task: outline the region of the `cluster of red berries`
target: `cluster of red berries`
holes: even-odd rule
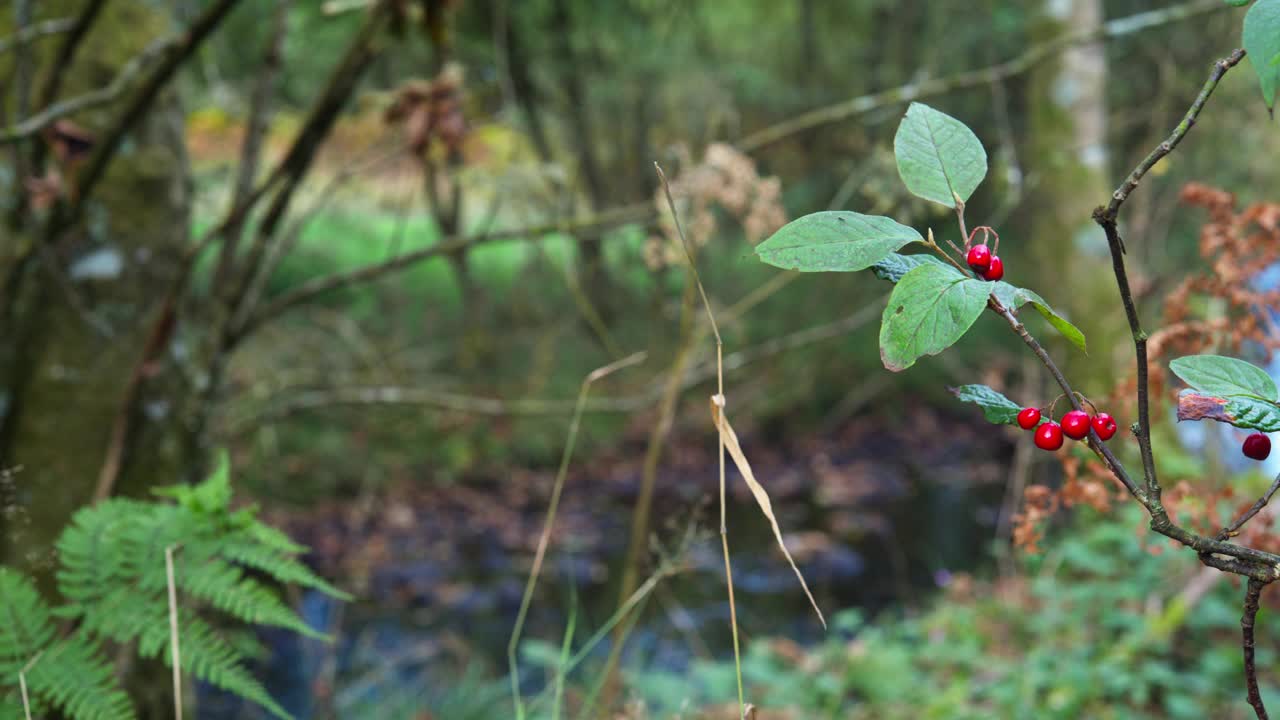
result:
[[[1063,446],[1065,436],[1077,440],[1083,440],[1092,428],[1101,440],[1106,441],[1116,434],[1118,427],[1114,418],[1108,413],[1098,413],[1092,416],[1081,410],[1072,410],[1065,414],[1060,423],[1051,420],[1040,425],[1042,414],[1040,409],[1028,407],[1022,410],[1017,417],[1017,422],[1020,427],[1027,430],[1035,429],[1034,441],[1037,447],[1049,451],[1056,451]]]
[[[1252,459],[1260,461],[1264,460],[1269,456],[1271,449],[1271,442],[1268,436],[1260,432],[1256,432],[1245,438],[1242,447],[1242,451],[1245,456]]]
[[[1004,274],[1003,262],[984,241],[994,235],[997,249],[998,247],[999,237],[991,227],[982,226],[974,229],[967,240],[966,245],[968,249],[966,260],[968,265],[980,277],[985,280],[994,282],[1002,279]],[[974,238],[979,231],[983,231],[985,235],[983,243],[970,246]]]
[[[997,256],[993,255],[991,250],[986,244],[979,244],[972,247],[967,254],[967,263],[979,276],[988,281],[998,281],[1004,276],[1003,261]]]

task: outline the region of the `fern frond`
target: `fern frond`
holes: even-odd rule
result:
[[[78,634],[58,641],[53,616],[29,578],[11,569],[0,567],[0,688],[14,689],[19,686],[18,674],[25,668],[29,694],[35,703],[51,705],[71,717],[87,720],[130,720],[135,717],[133,708],[126,694],[120,690],[111,665],[102,655],[96,644]]]
[[[57,575],[59,590],[73,605],[90,605],[118,588],[129,585],[131,581],[126,565],[127,555],[122,535],[141,526],[150,526],[155,506],[127,499],[111,499],[83,509],[77,512],[62,533],[56,545],[61,562]]]
[[[24,575],[12,569],[0,567],[0,687],[16,686],[18,672],[43,649],[52,643],[56,634],[56,629],[49,609],[31,581]]]
[[[346,601],[353,599],[349,594],[330,584],[293,556],[299,553],[289,550],[281,550],[276,546],[262,542],[256,537],[247,537],[242,533],[238,533],[220,544],[221,555],[230,561],[266,574],[278,582],[317,590],[331,597]]]
[[[20,694],[16,692],[0,695],[0,720],[25,720],[25,715]],[[33,717],[42,717],[47,713],[43,705],[32,699],[31,713]]]
[[[257,703],[280,719],[291,720],[290,716],[252,675],[242,662],[242,654],[214,628],[191,613],[180,611],[179,616],[182,629],[181,652],[183,669],[201,680]],[[138,639],[138,654],[145,658],[160,657],[167,665],[172,666],[172,658],[169,652],[169,636],[167,626],[156,624],[145,629]]]
[[[48,701],[69,716],[82,720],[132,720],[136,715],[128,697],[121,689],[115,677],[112,665],[102,656],[97,647],[85,641],[82,637],[73,635],[59,642],[41,654],[26,675],[29,693]]]
[[[185,556],[177,571],[177,584],[183,593],[204,601],[221,611],[248,623],[286,628],[308,637],[320,639],[326,637],[308,625],[270,589],[251,579],[244,577],[243,571],[218,559],[211,559],[197,563],[185,562]]]
[[[235,620],[234,627],[265,625],[285,628],[309,637],[326,637],[308,626],[259,573],[278,583],[304,586],[345,600],[348,596],[319,577],[297,558],[308,549],[256,519],[254,507],[231,511],[231,494],[225,458],[211,478],[198,486],[176,486],[158,492],[175,500],[174,504],[113,498],[77,512],[56,545],[61,561],[57,579],[65,605],[50,611],[28,579],[0,568],[0,694],[14,688],[17,670],[43,649],[44,654],[28,676],[28,685],[41,704],[78,720],[125,720],[134,714],[99,649],[105,640],[124,646],[135,644],[141,657],[159,657],[171,664],[165,549],[182,547],[175,560],[175,579],[181,599],[179,614],[183,672],[259,704],[279,718],[290,717],[249,671],[247,660],[261,646],[229,639],[201,615],[211,609],[219,616]],[[55,617],[77,621],[77,631],[63,640],[56,639]]]

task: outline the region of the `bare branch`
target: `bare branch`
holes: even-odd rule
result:
[[[85,201],[102,177],[125,137],[149,110],[157,96],[184,63],[221,23],[239,0],[215,0],[193,23],[166,55],[164,61],[149,77],[111,127],[100,137],[84,167],[77,177],[76,193],[71,207],[64,220],[75,221]]]
[[[262,269],[261,264],[271,242],[275,238],[278,225],[288,210],[294,193],[307,173],[323,141],[328,135],[340,112],[354,91],[359,80],[377,55],[376,39],[383,26],[388,5],[382,2],[370,15],[329,77],[326,87],[311,107],[307,117],[289,149],[271,175],[280,185],[256,230],[254,242],[239,265],[239,275],[229,299],[233,312],[233,319],[227,335],[235,334],[254,309],[243,302],[255,278]]]
[[[1147,507],[1152,517],[1152,527],[1161,531],[1178,530],[1193,539],[1208,540],[1182,530],[1171,522],[1161,503],[1161,490],[1153,455],[1150,436],[1149,365],[1147,350],[1147,334],[1143,331],[1127,275],[1124,244],[1118,229],[1118,212],[1125,200],[1150,168],[1179,144],[1192,126],[1223,75],[1244,57],[1244,50],[1236,50],[1228,57],[1216,63],[1197,98],[1173,133],[1144,159],[1113,194],[1107,208],[1098,207],[1093,214],[1093,219],[1103,230],[1107,238],[1118,288],[1134,342],[1137,380],[1138,421],[1136,430],[1146,483]]]
[[[276,88],[276,81],[282,62],[284,40],[288,26],[288,12],[293,0],[278,0],[273,19],[272,31],[268,39],[249,103],[248,117],[232,199],[232,208],[239,206],[252,194],[260,164],[261,152],[271,110],[271,100]],[[229,276],[242,231],[242,221],[237,221],[227,228],[214,277],[214,287],[222,287]]]
[[[564,400],[531,398],[510,400],[454,393],[422,387],[383,385],[379,386],[344,386],[287,391],[289,397],[262,412],[234,421],[228,433],[235,436],[259,426],[264,422],[287,417],[301,412],[335,406],[359,406],[386,405],[417,406],[478,415],[497,416],[536,416],[568,414],[574,410],[574,402]],[[591,399],[585,402],[583,409],[587,412],[629,413],[652,405],[656,398],[652,394],[629,397]]]
[[[585,218],[549,223],[536,226],[494,231],[487,234],[446,238],[432,246],[403,254],[392,259],[347,272],[314,279],[286,292],[264,306],[240,326],[235,340],[241,340],[263,324],[298,305],[306,303],[332,291],[373,281],[393,273],[404,270],[431,258],[445,256],[491,242],[522,239],[537,241],[548,235],[559,233],[582,236],[597,236],[606,231],[622,225],[647,222],[654,217],[653,207],[646,203],[608,210]]]
[[[1241,621],[1242,635],[1242,643],[1248,702],[1253,708],[1258,720],[1268,720],[1268,715],[1263,702],[1258,684],[1254,654],[1255,648],[1254,630],[1261,592],[1265,586],[1263,582],[1251,578],[1248,583]]]
[[[89,0],[85,8],[77,18],[74,26],[70,29],[50,66],[50,70],[37,96],[37,106],[43,108],[53,104],[61,89],[62,82],[85,36],[106,4],[106,0]]]
[[[71,18],[47,20],[29,25],[21,29],[11,36],[4,38],[0,38],[0,55],[12,49],[23,46],[36,39],[66,32],[76,26],[76,20]]]
[[[1217,540],[1225,540],[1236,535],[1243,526],[1263,509],[1270,501],[1280,487],[1280,475],[1277,475],[1270,486],[1258,500],[1244,513],[1235,521],[1221,530],[1217,536]]]
[[[1219,0],[1194,0],[1183,4],[1136,14],[1106,22],[1098,28],[1065,35],[1035,46],[1020,56],[992,66],[856,97],[804,113],[750,134],[740,140],[736,145],[744,151],[753,152],[794,135],[860,116],[879,109],[954,91],[984,86],[1025,73],[1041,62],[1071,47],[1131,34],[1229,8]]]
[[[23,140],[36,134],[56,121],[71,114],[113,103],[129,89],[143,70],[178,44],[180,38],[169,38],[154,42],[126,63],[107,85],[98,89],[54,104],[0,132],[0,144],[7,144]]]
[[[1165,141],[1161,143],[1142,160],[1115,192],[1104,213],[1104,217],[1114,220],[1121,206],[1136,187],[1144,175],[1161,159],[1169,154],[1182,140],[1197,120],[1200,113],[1225,73],[1244,59],[1246,53],[1244,49],[1236,49],[1233,53],[1215,63],[1208,79],[1182,121]]]

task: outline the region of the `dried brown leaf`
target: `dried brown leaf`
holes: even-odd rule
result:
[[[757,480],[723,409],[724,402],[723,396],[717,395],[711,399],[711,410],[713,419],[724,445],[747,484],[762,512],[770,522],[778,545],[791,566],[800,584],[824,628],[826,628],[825,619],[806,583],[802,574],[786,546],[767,491]]]

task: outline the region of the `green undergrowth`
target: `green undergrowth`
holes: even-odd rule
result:
[[[1046,539],[1044,555],[1025,558],[1022,575],[1012,581],[954,583],[933,606],[919,615],[866,617],[854,610],[839,614],[829,640],[797,657],[789,643],[765,636],[750,645],[743,668],[751,699],[768,712],[765,717],[881,719],[1076,718],[1251,718],[1239,681],[1243,673],[1239,642],[1240,587],[1220,574],[1201,596],[1191,590],[1201,569],[1182,553],[1168,551],[1154,558],[1135,541],[1144,523],[1132,507],[1114,517],[1080,519]],[[690,700],[693,707],[732,695],[732,664],[699,661],[687,672],[637,668],[628,674],[633,692],[651,709],[649,717],[675,717],[672,708]],[[1264,695],[1270,703],[1280,699],[1274,672],[1263,670]],[[1272,668],[1276,655],[1273,643],[1259,642],[1259,668]]]

